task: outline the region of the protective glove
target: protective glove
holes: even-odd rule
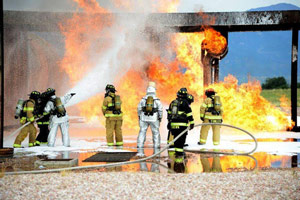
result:
[[[189,130],[192,130],[194,128],[194,124],[190,124],[190,126]]]
[[[204,117],[200,117],[201,120],[204,121]]]

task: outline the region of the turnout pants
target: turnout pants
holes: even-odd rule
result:
[[[106,133],[107,145],[110,146],[114,145],[114,133],[115,131],[115,135],[116,145],[119,146],[123,145],[122,128],[121,130],[122,124],[123,119],[116,119],[106,118]]]
[[[160,146],[160,140],[161,140],[160,136],[159,127],[160,123],[159,120],[152,122],[148,122],[140,120],[139,123],[140,129],[139,134],[137,140],[137,147],[139,148],[143,148],[146,138],[146,133],[149,126],[150,126],[152,132],[152,136],[153,144],[154,148],[159,148]]]
[[[186,137],[188,133],[188,131],[186,131],[183,135],[174,142],[175,151],[176,155],[183,155],[184,153],[183,149],[186,139]],[[171,132],[175,139],[182,131],[183,131],[188,127],[180,126],[179,129],[171,129]]]
[[[35,140],[37,131],[33,123],[30,123],[30,124],[21,129],[20,133],[18,135],[15,140],[14,144],[21,145],[21,144],[27,136],[29,132],[29,146],[33,146],[35,144]]]
[[[42,143],[47,143],[47,139],[49,134],[49,125],[47,124],[41,124],[43,125],[38,125],[38,126],[40,130],[40,131],[36,139],[36,141],[38,141]]]
[[[52,122],[50,125],[50,131],[48,137],[48,146],[50,147],[54,147],[56,138],[56,134],[59,126],[62,134],[62,141],[64,146],[69,147],[70,145],[69,133],[68,131],[69,127],[69,123],[67,120],[66,122],[56,123]]]
[[[220,127],[222,126],[218,125],[204,125],[205,126],[201,126],[200,135],[200,142],[201,144],[205,144],[207,140],[208,133],[210,128],[210,126],[212,127],[213,135],[213,144],[215,145],[219,145],[220,141]],[[206,119],[205,118],[203,123],[209,123],[209,121],[210,120]]]

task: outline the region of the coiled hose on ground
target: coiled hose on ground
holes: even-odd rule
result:
[[[175,137],[173,141],[172,141],[165,147],[158,152],[150,156],[143,158],[131,161],[127,161],[115,163],[110,163],[97,165],[85,166],[80,166],[64,168],[55,169],[41,170],[23,171],[11,172],[5,172],[5,175],[29,174],[49,173],[56,172],[71,170],[89,169],[98,168],[106,168],[119,166],[132,164],[141,162],[145,162],[146,160],[151,159],[155,157],[163,152],[169,148],[170,144],[174,143],[179,138],[190,129],[188,127],[180,133],[177,137]],[[231,125],[220,123],[203,123],[201,124],[196,125],[193,127],[197,127],[205,125],[219,125],[228,127],[236,129],[246,133],[247,134],[254,140],[255,144],[255,146],[251,151],[247,152],[240,153],[236,152],[226,152],[206,151],[196,151],[200,153],[202,152],[205,153],[210,153],[215,154],[217,153],[229,155],[243,155],[248,156],[253,158],[250,154],[254,152],[257,148],[257,141],[255,137],[252,134],[245,130],[241,128]],[[257,167],[257,162],[255,158],[256,165]]]

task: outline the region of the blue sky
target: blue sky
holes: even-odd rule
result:
[[[212,1],[204,0],[181,0],[180,3],[181,1],[179,8],[179,12],[190,12],[199,10],[199,8],[204,8],[202,9],[206,12],[215,12],[236,11],[244,11],[248,10],[252,8],[263,7],[281,3],[287,3],[295,5],[299,7],[300,7],[300,0],[284,0],[286,1],[278,0],[210,0]]]

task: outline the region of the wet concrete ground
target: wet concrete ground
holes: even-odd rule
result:
[[[177,162],[178,157],[175,157],[173,149],[169,149],[168,151],[164,151],[157,158],[146,160],[148,161],[129,165],[125,165],[106,169],[101,169],[101,171],[127,171],[131,172],[144,171],[164,173],[169,173],[173,172],[186,173],[218,172],[250,171],[255,169],[260,170],[279,168],[283,168],[300,167],[300,154],[288,155],[278,155],[265,152],[256,152],[249,156],[227,155],[217,153],[213,154],[209,153],[198,153],[186,152],[186,156],[181,161]],[[108,147],[104,145],[94,149],[70,149],[60,146],[51,149],[45,146],[20,149],[16,150],[13,158],[2,159],[0,167],[6,171],[20,171],[24,170],[47,169],[43,165],[38,168],[33,167],[36,160],[47,159],[69,159],[78,158],[78,166],[84,166],[105,164],[110,162],[85,162],[86,159],[100,152],[111,152],[116,153],[124,151],[137,152],[135,156],[130,159],[131,161],[150,156],[159,150],[151,148],[151,144],[146,144],[144,149],[136,149],[136,143],[128,143],[121,148],[119,147]],[[130,141],[130,137],[124,140]],[[283,141],[286,143],[290,143],[290,141]],[[230,152],[228,151],[222,150],[225,152]]]
[[[179,159],[174,154],[173,148],[163,152],[157,157],[144,162],[104,169],[100,171],[128,171],[132,172],[143,171],[166,173],[176,172],[185,173],[220,172],[249,171],[256,169],[261,170],[280,168],[300,167],[300,134],[291,132],[261,133],[256,135],[258,142],[258,147],[256,151],[249,156],[227,155],[217,152],[221,151],[226,152],[243,152],[248,151],[253,148],[254,144],[250,137],[246,135],[234,133],[226,129],[223,129],[221,145],[216,148],[209,142],[206,146],[198,146],[197,142],[199,135],[197,130],[190,132],[187,138],[186,156]],[[110,147],[106,146],[105,132],[102,127],[94,128],[84,126],[79,124],[75,124],[70,128],[71,142],[71,147],[63,147],[61,141],[59,132],[55,148],[44,145],[37,147],[27,147],[27,139],[22,143],[25,148],[15,149],[14,157],[0,160],[0,167],[6,171],[35,170],[34,163],[36,160],[49,159],[78,159],[78,166],[86,166],[104,164],[108,162],[85,162],[84,160],[100,152],[124,152],[128,151],[138,153],[130,159],[131,161],[147,157],[158,151],[158,149],[153,149],[151,132],[148,132],[144,149],[136,149],[136,142],[137,134],[124,134],[124,147]],[[161,131],[162,143],[161,149],[166,146],[166,133]],[[4,146],[12,146],[14,137],[5,140]],[[202,149],[215,151],[215,153],[202,153],[193,151]],[[47,168],[40,166],[38,169],[42,170]],[[207,140],[211,141],[211,132]],[[10,130],[6,132],[6,139],[9,134]],[[73,134],[80,137],[72,137]]]

